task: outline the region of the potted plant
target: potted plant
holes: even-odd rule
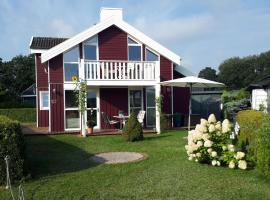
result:
[[[93,128],[96,124],[96,123],[93,116],[92,111],[91,114],[89,117],[88,122],[87,120],[87,124],[88,130],[87,128],[88,134],[93,134]]]

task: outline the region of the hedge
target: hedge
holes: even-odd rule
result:
[[[126,140],[126,141],[135,142],[133,141],[143,140],[143,132],[142,125],[138,122],[137,117],[137,115],[133,112],[132,112],[129,119],[128,120],[123,129],[123,135]]]
[[[266,176],[270,177],[270,117],[269,115],[265,117],[261,126],[258,130],[256,134],[256,136],[254,148],[255,154],[256,168],[265,176]]]
[[[249,148],[247,149],[249,156],[253,157],[253,152],[252,148],[256,135],[256,131],[260,128],[265,115],[264,113],[259,111],[253,110],[246,110],[242,111],[239,111],[237,115],[237,122],[239,123],[240,127],[240,132],[238,138],[238,146],[242,147],[248,146]]]
[[[14,108],[12,109],[0,109],[0,115],[4,115],[13,120],[16,120],[22,123],[32,123],[36,122],[36,109],[34,108]]]
[[[19,122],[11,120],[5,116],[0,116],[0,185],[2,185],[6,183],[6,170],[5,157],[8,155],[10,159],[9,163],[10,169],[10,178],[13,183],[16,180],[21,180],[25,174],[26,173],[25,154],[25,146],[24,139]]]

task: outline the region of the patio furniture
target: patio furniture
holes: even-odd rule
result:
[[[125,122],[129,117],[130,116],[126,116],[122,113],[119,113],[119,115],[113,116],[113,117],[118,119],[120,124],[120,129],[122,129],[124,127],[125,123]]]
[[[143,127],[143,125],[145,115],[145,111],[144,110],[140,110],[137,116],[137,118],[139,122],[139,124],[140,122]]]
[[[115,120],[110,120],[109,117],[106,112],[101,112],[102,118],[106,128],[109,127],[111,127],[111,125],[115,125],[116,124],[120,122]]]

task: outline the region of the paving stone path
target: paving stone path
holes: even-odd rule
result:
[[[97,163],[111,164],[124,163],[130,162],[138,160],[141,160],[146,158],[143,154],[134,152],[108,152],[104,153],[100,153],[95,155],[90,158],[91,160]]]

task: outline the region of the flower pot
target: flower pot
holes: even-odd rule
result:
[[[87,130],[88,134],[93,134],[93,127],[88,127]]]

